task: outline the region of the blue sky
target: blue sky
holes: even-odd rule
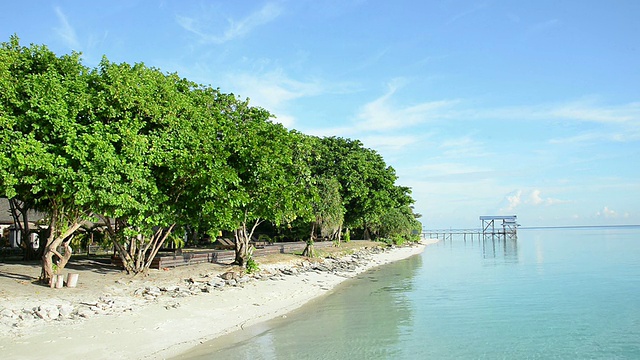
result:
[[[45,44],[58,54],[81,51],[86,65],[95,66],[104,54],[114,62],[142,63],[251,99],[252,104],[269,109],[283,125],[313,135],[355,138],[382,154],[399,175],[399,185],[410,186],[425,228],[479,227],[479,215],[515,214],[524,226],[610,224],[640,224],[640,2],[635,0],[441,1],[290,0],[285,1],[6,1],[0,16],[1,42],[16,33],[24,44]]]

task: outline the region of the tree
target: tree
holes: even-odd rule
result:
[[[91,214],[89,199],[75,195],[87,186],[87,176],[76,160],[72,144],[76,138],[84,132],[87,108],[86,83],[87,69],[81,65],[78,53],[58,57],[44,46],[21,47],[18,38],[14,35],[8,43],[0,45],[0,130],[2,139],[0,161],[0,183],[3,195],[31,205],[33,209],[43,211],[46,215],[48,230],[42,257],[42,282],[48,282],[52,279],[54,261],[58,270],[63,269],[72,254],[68,239]],[[60,246],[64,247],[64,252],[57,251]]]
[[[157,70],[142,65],[114,64],[104,59],[95,73],[92,90],[96,120],[91,134],[86,137],[84,146],[87,150],[86,166],[91,168],[95,186],[92,190],[100,195],[96,210],[105,224],[127,271],[131,273],[146,273],[154,258],[175,228],[187,226],[196,220],[211,223],[229,221],[229,213],[220,205],[228,195],[228,184],[235,182],[235,174],[226,164],[227,154],[218,135],[220,128],[219,123],[223,118],[218,91],[197,85],[173,74],[166,75]]]
[[[311,234],[302,255],[312,257],[314,256],[314,250],[313,246],[317,230],[319,230],[322,237],[336,238],[340,243],[340,232],[344,219],[345,211],[340,193],[340,184],[336,179],[332,178],[321,177],[315,180],[318,196],[314,198],[313,207],[313,214],[314,218],[311,225]]]
[[[387,209],[400,206],[411,198],[395,198],[403,192],[394,185],[397,177],[393,168],[387,166],[382,157],[373,150],[365,148],[360,141],[333,137],[321,139],[321,152],[320,159],[314,167],[314,173],[320,176],[335,178],[340,184],[340,192],[345,210],[344,225],[348,228],[358,228],[362,230],[364,238],[369,238],[370,228],[379,224],[380,218]]]
[[[257,227],[266,220],[277,225],[289,223],[300,216],[309,216],[310,210],[309,194],[311,183],[310,172],[306,164],[305,157],[308,152],[302,140],[304,136],[296,132],[289,132],[282,125],[270,122],[271,114],[260,108],[248,107],[248,101],[236,103],[233,127],[224,135],[233,138],[227,143],[230,154],[229,163],[235,170],[240,181],[233,186],[234,199],[229,202],[235,225],[236,263],[243,267],[249,255],[250,241]]]
[[[381,238],[390,240],[396,244],[400,244],[406,241],[413,241],[419,239],[419,235],[421,228],[421,224],[416,218],[412,210],[409,206],[388,209],[381,217],[380,223],[375,230]]]

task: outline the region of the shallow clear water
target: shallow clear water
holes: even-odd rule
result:
[[[640,359],[640,228],[621,228],[521,230],[517,240],[485,240],[456,238],[431,246],[421,255],[376,269],[342,285],[335,293],[313,302],[283,319],[227,336],[203,345],[183,358],[206,359],[546,359]]]

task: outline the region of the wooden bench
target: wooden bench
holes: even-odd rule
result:
[[[217,238],[213,245],[218,249],[234,249],[235,247],[235,242],[233,239],[225,238]]]

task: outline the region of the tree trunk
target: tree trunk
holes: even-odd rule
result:
[[[302,256],[310,257],[314,257],[315,255],[314,244],[315,230],[316,226],[316,222],[313,222],[310,237],[308,241],[306,242],[306,246],[304,250],[303,251]]]
[[[49,226],[49,234],[44,253],[42,257],[42,269],[40,281],[46,284],[50,284],[54,274],[54,268],[53,270],[54,261],[53,257],[56,256],[58,260],[55,264],[56,266],[56,273],[61,272],[69,261],[72,252],[68,242],[64,243],[64,255],[57,252],[57,247],[61,245],[65,239],[71,236],[74,232],[80,228],[81,222],[79,218],[77,218],[72,222],[69,225],[63,233],[59,233],[58,218],[60,216],[54,213],[51,216],[51,220]]]
[[[248,252],[249,240],[246,235],[246,226],[243,225],[242,229],[238,229],[234,232],[235,238],[235,264],[242,267],[245,266],[246,261],[248,256]]]
[[[246,221],[242,222],[241,227],[234,231],[235,241],[235,264],[241,266],[245,266],[247,261],[250,256],[249,249],[250,251],[250,241],[253,235],[255,230],[264,220],[258,219],[253,224],[250,232],[247,231],[247,225]]]

